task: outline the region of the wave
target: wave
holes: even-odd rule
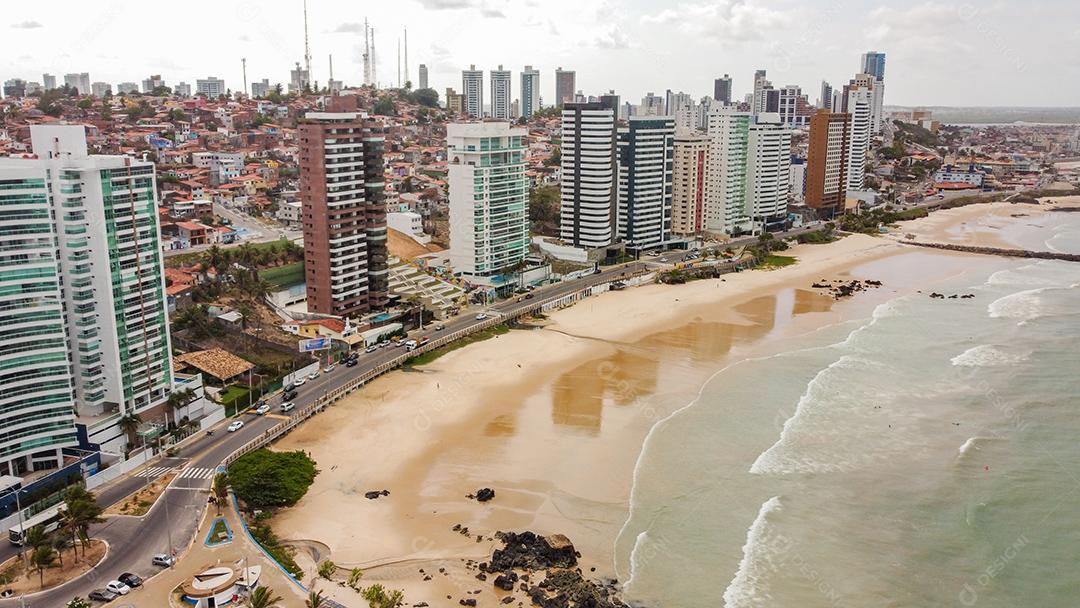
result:
[[[764,503],[747,532],[746,542],[743,546],[743,555],[733,579],[726,588],[723,595],[725,608],[738,608],[762,605],[769,605],[768,587],[765,576],[774,570],[771,559],[777,550],[783,551],[782,538],[771,539],[766,521],[770,514],[780,511],[782,507],[779,497],[775,495]]]
[[[979,345],[969,349],[951,359],[952,366],[985,367],[1014,364],[1026,360],[1030,353],[1019,354],[1006,352],[993,345]]]
[[[997,440],[997,437],[974,436],[967,439],[959,448],[957,458],[960,459],[970,454],[974,450],[981,450],[980,444]]]
[[[1033,320],[1044,315],[1043,300],[1038,296],[1050,287],[1043,287],[1018,292],[1000,298],[989,304],[987,310],[991,318],[1003,318],[1016,319],[1022,322]]]

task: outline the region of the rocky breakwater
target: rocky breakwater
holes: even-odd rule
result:
[[[494,586],[511,594],[501,598],[504,605],[513,603],[518,600],[513,594],[515,590],[540,608],[628,608],[619,598],[615,580],[597,581],[586,579],[578,565],[579,554],[567,537],[559,534],[544,536],[526,531],[521,533],[499,532],[495,536],[503,543],[503,547],[494,550],[490,562],[479,564],[479,569],[486,574],[482,580],[491,580]]]
[[[902,240],[901,243],[916,246],[951,251],[1008,257],[1063,260],[1074,262],[1080,262],[1080,254],[1028,250],[970,246],[945,243],[926,243],[907,240]]]

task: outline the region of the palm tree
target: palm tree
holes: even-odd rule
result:
[[[44,545],[35,548],[31,556],[31,566],[38,571],[40,587],[44,588],[43,573],[45,569],[56,566],[56,556],[55,552],[51,546]]]
[[[209,267],[215,268],[220,274],[222,264],[225,263],[226,259],[222,249],[216,244],[207,250],[206,259],[208,268]]]
[[[221,512],[221,505],[228,499],[228,488],[227,475],[224,473],[218,473],[213,477],[212,487],[213,493],[216,499],[217,509],[219,515]]]
[[[248,604],[249,608],[271,608],[284,598],[276,596],[271,588],[264,586],[257,586],[252,592],[248,600]]]
[[[141,417],[136,413],[132,412],[120,418],[118,422],[118,425],[121,430],[128,435],[128,441],[129,445],[133,445],[135,442],[135,434],[142,421]]]
[[[64,509],[60,515],[60,529],[70,536],[72,546],[77,560],[78,553],[77,546],[79,523],[76,513],[69,509]]]
[[[60,566],[63,567],[62,553],[70,544],[69,540],[65,534],[59,532],[50,537],[51,546],[56,552]]]
[[[353,567],[350,571],[347,581],[347,585],[355,590],[358,590],[358,586],[361,579],[363,575],[362,569],[358,567]]]
[[[90,499],[81,498],[72,502],[68,503],[69,516],[74,520],[78,538],[83,547],[84,556],[90,539],[88,533],[90,525],[105,522],[101,515],[103,510],[90,493]]]
[[[311,591],[307,600],[306,599],[305,608],[323,608],[325,600],[322,596],[321,592]]]
[[[25,540],[25,544],[35,549],[46,545],[50,543],[48,535],[45,531],[44,527],[39,525],[32,528],[26,531]]]

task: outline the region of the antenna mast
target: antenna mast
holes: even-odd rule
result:
[[[305,61],[305,68],[307,72],[307,82],[310,86],[312,76],[311,69],[311,58],[309,44],[308,29],[307,6],[307,0],[304,0],[303,7],[304,5],[304,31],[305,53],[304,57]]]
[[[365,18],[364,27],[364,49],[362,57],[363,58],[364,80],[364,84],[367,85],[371,84],[372,76],[370,56],[370,29],[367,18]]]
[[[243,95],[246,96],[248,91],[248,83],[246,73],[246,58],[242,58],[243,83]]]
[[[410,79],[409,74],[408,51],[408,43],[407,26],[404,29],[404,68],[405,82],[409,82]]]

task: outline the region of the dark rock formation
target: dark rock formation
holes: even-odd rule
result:
[[[497,537],[504,542],[504,548],[494,550],[490,564],[485,569],[482,563],[481,568],[489,572],[501,572],[517,569],[533,571],[555,567],[560,568],[570,568],[575,566],[577,562],[576,551],[567,537],[558,534],[547,537],[537,535],[532,532],[527,531],[520,533],[498,533]]]
[[[545,580],[531,589],[529,595],[535,605],[545,608],[563,608],[578,607],[601,608],[626,608],[625,604],[617,598],[614,589],[585,580],[578,572],[566,569],[547,570]]]

